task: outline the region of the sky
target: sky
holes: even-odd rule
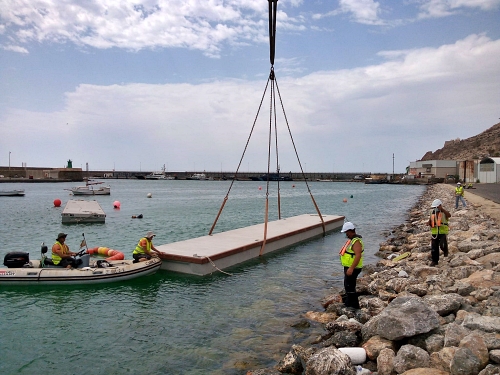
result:
[[[411,161],[419,160],[427,152],[442,148],[446,140],[472,137],[500,122],[500,0],[278,0],[274,66],[270,61],[268,0],[3,0],[0,5],[0,166],[64,167],[70,159],[77,168],[89,164],[89,170],[154,171],[165,165],[168,172],[189,171],[267,171],[269,158],[270,170],[320,172],[402,173]],[[276,76],[273,86],[268,79],[272,68]],[[271,92],[277,108],[271,116]]]

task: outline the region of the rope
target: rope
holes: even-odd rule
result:
[[[218,271],[227,275],[232,276],[233,276],[232,274],[224,271],[218,268],[215,264],[208,256],[203,256],[208,259],[212,266]]]

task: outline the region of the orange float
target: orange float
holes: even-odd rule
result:
[[[125,257],[123,253],[117,250],[112,249],[105,247],[96,247],[87,250],[89,254],[94,255],[102,255],[107,257],[106,259],[107,261],[114,260],[123,260]]]

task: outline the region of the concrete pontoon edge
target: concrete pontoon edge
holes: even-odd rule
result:
[[[163,261],[160,269],[201,276],[209,274],[219,269],[224,269],[258,257],[264,240],[264,223],[251,226],[177,242],[156,246],[158,250],[164,253],[161,257]],[[265,254],[291,246],[323,235],[323,230],[320,217],[316,214],[305,214],[284,219],[268,222],[267,237],[263,253]],[[344,216],[328,215],[322,215],[325,224],[326,234],[342,227],[344,220]]]

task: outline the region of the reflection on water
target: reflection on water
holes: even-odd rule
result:
[[[51,374],[83,373],[90,374],[244,374],[248,369],[274,365],[290,348],[291,344],[307,341],[321,331],[319,324],[300,331],[291,327],[307,310],[321,310],[319,302],[329,287],[341,284],[342,276],[337,253],[344,240],[342,233],[333,234],[231,268],[231,276],[215,272],[205,277],[173,274],[163,271],[151,276],[121,283],[74,287],[52,286],[0,287],[1,299],[0,309],[2,330],[0,371],[4,373]],[[128,258],[140,237],[150,229],[156,232],[155,244],[164,244],[207,234],[226,193],[229,182],[205,181],[146,181],[112,180],[112,196],[96,197],[107,215],[106,224],[62,226],[60,213],[69,198],[64,189],[73,185],[63,183],[18,185],[26,190],[25,198],[0,199],[0,257],[13,250],[29,251],[32,258],[38,258],[40,242],[52,245],[58,232],[68,233],[68,243],[72,250],[76,250],[84,232],[89,246],[107,246],[124,252]],[[367,262],[375,261],[374,254],[383,238],[381,233],[402,222],[406,212],[423,191],[422,187],[382,185],[367,185],[356,183],[310,183],[315,198],[323,213],[344,215],[357,224],[365,240]],[[265,192],[258,189],[259,182],[241,182],[234,187],[216,229],[220,231],[263,222]],[[304,183],[281,183],[282,217],[315,212]],[[276,203],[270,198],[270,219],[277,219]],[[54,209],[52,201],[57,198],[63,201],[62,207]],[[115,200],[121,201],[121,209],[115,210],[111,206]],[[142,212],[144,219],[131,219]]]

